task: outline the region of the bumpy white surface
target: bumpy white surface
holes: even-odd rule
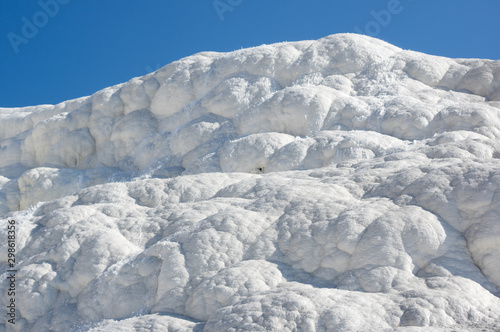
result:
[[[370,37],[342,33],[314,41],[276,44],[228,53],[201,53],[176,61],[153,73],[79,99],[55,105],[0,110],[0,212],[3,220],[14,218],[18,223],[18,320],[13,331],[469,331],[500,330],[500,61],[444,58],[404,50]],[[7,269],[6,242],[0,242],[2,272]],[[6,226],[0,232],[5,239]],[[5,308],[6,295],[0,301]]]

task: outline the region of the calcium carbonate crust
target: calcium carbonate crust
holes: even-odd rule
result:
[[[319,40],[269,45],[227,53],[204,52],[176,61],[153,73],[97,92],[93,95],[55,105],[0,110],[0,208],[3,218],[17,221],[17,325],[2,323],[0,331],[365,331],[500,331],[500,61],[473,59],[451,59],[407,51],[366,36],[339,33]],[[0,243],[2,272],[7,270],[7,242]],[[3,296],[0,305],[8,304]]]

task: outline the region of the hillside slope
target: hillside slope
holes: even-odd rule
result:
[[[0,211],[3,220],[17,220],[17,324],[2,323],[0,329],[19,331],[427,331],[476,331],[500,330],[500,61],[473,59],[448,59],[405,50],[366,36],[339,33],[319,40],[268,45],[226,53],[205,52],[176,61],[153,73],[78,99],[55,105],[0,110]],[[7,242],[0,243],[1,273],[7,270]],[[7,237],[7,226],[0,228],[1,237]],[[7,306],[8,296],[3,296],[0,305]],[[1,283],[1,291],[7,292],[8,283]]]

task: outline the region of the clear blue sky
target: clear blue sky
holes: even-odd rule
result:
[[[353,1],[321,0],[128,0],[1,0],[0,7],[0,107],[10,107],[54,103],[91,94],[105,87],[127,81],[134,76],[141,76],[180,58],[202,51],[227,51],[277,42],[320,38],[335,33],[356,31],[375,36],[403,48],[449,57],[500,58],[500,0],[357,0]]]

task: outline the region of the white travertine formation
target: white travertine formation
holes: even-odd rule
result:
[[[500,331],[500,61],[444,58],[404,50],[364,35],[338,34],[317,40],[269,45],[227,53],[201,53],[176,61],[157,71],[85,97],[55,105],[0,110],[0,211],[3,220],[17,220],[17,286],[18,316],[13,331],[333,331]],[[0,241],[0,266],[7,271],[7,243]],[[5,293],[7,284],[0,283],[0,290]],[[1,227],[3,239],[8,228]],[[5,309],[7,296],[0,303]]]

